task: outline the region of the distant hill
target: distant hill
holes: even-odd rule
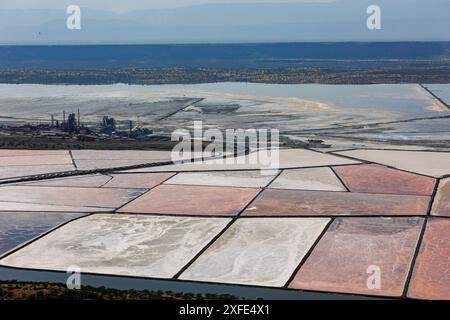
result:
[[[311,2],[305,3],[212,4],[165,10],[143,10],[119,14],[106,11],[82,8],[82,31],[70,31],[65,28],[66,10],[0,10],[0,43],[15,44],[132,43],[173,43],[212,42],[216,43],[233,42],[347,41],[413,41],[450,40],[450,0],[378,0],[374,2],[382,7],[382,30],[370,31],[366,28],[366,9],[374,0],[337,0],[330,3]]]

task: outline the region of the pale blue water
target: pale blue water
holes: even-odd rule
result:
[[[431,91],[438,97],[448,104],[450,104],[450,84],[432,84],[430,85],[426,84],[425,86]]]
[[[30,240],[41,235],[57,226],[84,215],[85,214],[71,213],[50,213],[46,214],[36,213],[26,213],[22,212],[6,213],[5,212],[0,214],[0,255],[1,255]]]
[[[180,88],[194,90],[199,90],[222,93],[243,94],[258,96],[285,97],[295,97],[307,100],[315,101],[341,107],[357,108],[380,109],[405,113],[428,114],[435,113],[426,109],[433,105],[433,101],[427,93],[416,84],[392,84],[370,85],[336,85],[302,84],[294,85],[246,83],[230,82],[232,83],[218,83],[187,85],[165,85],[160,87],[173,88]],[[441,115],[438,111],[436,114]]]

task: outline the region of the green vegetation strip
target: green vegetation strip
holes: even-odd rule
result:
[[[182,293],[169,291],[165,292],[161,291],[151,291],[145,290],[141,291],[133,290],[120,290],[101,287],[97,288],[89,286],[84,286],[79,290],[69,290],[64,284],[44,283],[21,282],[13,281],[2,281],[0,284],[0,300],[50,300],[54,299],[63,300],[234,300],[238,298],[230,295],[203,294]]]
[[[219,82],[245,82],[291,84],[311,83],[334,84],[365,84],[388,83],[450,83],[450,63],[447,59],[440,61],[399,61],[395,67],[366,67],[350,69],[341,69],[310,67],[301,68],[297,67],[293,68],[261,69],[250,68],[232,69],[208,68],[164,68],[142,69],[135,68],[115,69],[67,70],[52,70],[22,69],[0,70],[0,83],[7,83],[22,84],[26,83],[43,84],[72,84],[91,85],[120,83],[149,85],[158,84],[185,84]],[[350,65],[353,60],[349,60]]]

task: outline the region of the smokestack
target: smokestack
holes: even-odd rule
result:
[[[80,110],[78,107],[78,117],[77,126],[79,129],[81,125],[80,118]]]

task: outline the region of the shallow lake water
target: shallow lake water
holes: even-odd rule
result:
[[[450,84],[432,84],[430,85],[425,85],[426,87],[438,97],[448,104],[450,104]]]
[[[0,84],[0,112],[6,98],[17,99],[35,99],[39,97],[52,97],[67,98],[75,95],[79,97],[86,96],[125,97],[134,98],[138,97],[143,98],[147,93],[149,100],[158,92],[159,98],[165,91],[169,97],[177,94],[181,97],[191,94],[204,92],[263,97],[298,98],[304,100],[318,102],[340,107],[380,109],[398,112],[415,113],[427,112],[434,103],[428,94],[416,84],[392,84],[370,85],[329,85],[309,84],[289,85],[246,83],[231,82],[233,83],[218,83],[187,85],[152,85],[148,86],[117,84],[113,85],[88,86],[40,85],[16,85]],[[450,87],[450,85],[435,85],[437,89],[442,90]],[[33,100],[36,104],[40,101]],[[446,93],[450,96],[450,90]]]

